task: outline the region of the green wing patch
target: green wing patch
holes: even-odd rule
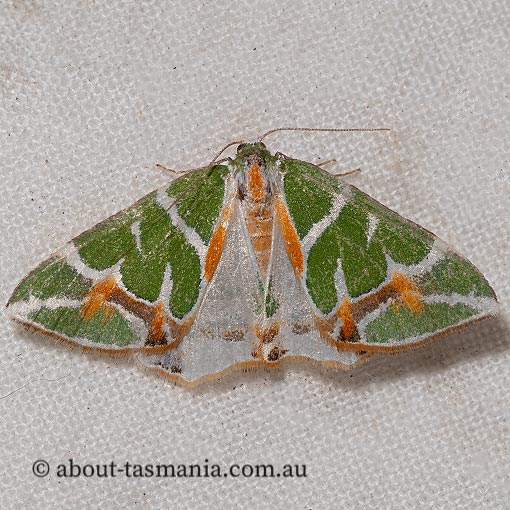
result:
[[[460,303],[452,305],[445,303],[426,304],[424,310],[419,314],[415,314],[403,307],[390,307],[384,312],[369,323],[365,331],[367,343],[393,344],[400,341],[404,341],[408,338],[418,337],[439,331],[465,320],[478,313],[476,309],[468,305]]]
[[[463,295],[468,295],[472,293],[478,296],[483,296],[495,298],[494,292],[488,283],[475,266],[465,259],[450,251],[443,259],[433,266],[431,270],[425,274],[420,279],[420,284],[422,289],[425,294],[447,293],[457,293]]]
[[[101,308],[90,320],[84,320],[79,308],[65,307],[61,307],[54,309],[50,309],[43,307],[38,310],[30,313],[28,318],[48,330],[63,334],[69,338],[82,338],[95,343],[120,347],[124,347],[136,342],[139,336],[131,329],[130,323],[116,310],[110,309],[107,312]]]
[[[190,311],[198,299],[201,277],[201,268],[199,256],[194,246],[189,243],[181,230],[172,224],[166,210],[157,202],[156,194],[152,193],[132,207],[91,229],[74,240],[75,244],[80,248],[79,253],[83,261],[91,268],[101,270],[114,266],[122,259],[121,272],[123,282],[127,289],[137,297],[150,302],[156,301],[159,297],[167,264],[170,264],[173,283],[169,306],[175,317],[182,318]],[[225,187],[224,178],[229,171],[225,166],[218,165],[211,168],[200,169],[178,179],[166,190],[167,194],[174,199],[176,208],[187,225],[197,231],[203,240],[209,241],[221,209]],[[139,229],[139,247],[131,229],[135,221]]]
[[[201,171],[196,175],[185,176],[171,185],[167,191],[168,195],[177,199],[177,208],[180,215],[190,227],[195,229],[205,243],[209,242],[217,219],[223,203],[225,184],[224,179],[228,174],[228,168],[222,165],[218,165]],[[198,185],[192,186],[198,179],[202,180]],[[183,190],[188,192],[183,194]]]
[[[468,261],[450,250],[448,250],[441,259],[432,266],[430,270],[416,278],[419,291],[426,301],[428,295],[435,299],[445,299],[463,295],[465,302],[435,302],[425,303],[423,311],[417,314],[401,306],[390,306],[373,320],[367,324],[365,331],[366,341],[370,343],[393,345],[404,343],[413,337],[420,338],[456,325],[471,318],[476,318],[495,311],[496,299],[494,292],[480,272]]]
[[[297,160],[282,160],[281,169],[285,172],[284,179],[285,200],[297,231],[300,238],[304,238],[314,224],[318,222],[328,214],[331,208],[335,194],[339,191],[338,182],[313,165]]]
[[[27,301],[31,295],[42,300],[54,297],[59,298],[82,299],[90,289],[92,283],[80,274],[63,260],[55,257],[51,257],[36,268],[20,283],[13,293],[9,301],[9,304],[20,301]]]
[[[170,300],[170,308],[176,317],[183,317],[192,307],[198,297],[200,278],[200,261],[196,250],[186,240],[185,235],[172,224],[164,208],[157,203],[155,196],[151,195],[139,202],[135,209],[127,212],[126,217],[117,217],[75,239],[75,243],[81,247],[79,253],[83,261],[90,267],[97,269],[104,269],[106,257],[109,268],[123,259],[120,270],[123,282],[127,289],[139,298],[152,302],[158,299],[163,281],[166,265],[170,264],[174,283]],[[140,247],[136,246],[135,238],[130,228],[134,221],[139,221]],[[105,255],[104,247],[113,247],[109,255]]]

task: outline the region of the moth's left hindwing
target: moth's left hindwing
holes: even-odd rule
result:
[[[16,320],[59,337],[85,346],[110,349],[137,348],[151,349],[169,347],[181,340],[189,328],[207,283],[204,273],[205,265],[213,273],[221,253],[229,195],[229,172],[227,166],[218,165],[194,171],[174,181],[169,187],[151,193],[130,207],[102,222],[80,235],[36,268],[18,285],[8,303],[9,311]]]
[[[494,292],[478,270],[430,232],[393,212],[354,187],[342,184],[316,166],[296,160],[282,160],[280,168],[284,173],[283,182],[286,204],[300,238],[305,261],[305,271],[302,278],[303,284],[316,312],[322,336],[340,348],[369,350],[397,350],[420,343],[431,337],[496,312],[497,304]]]

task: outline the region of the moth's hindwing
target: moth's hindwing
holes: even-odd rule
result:
[[[412,346],[452,329],[495,313],[498,306],[494,292],[480,272],[469,262],[428,231],[388,209],[354,187],[343,184],[314,165],[296,160],[282,160],[281,165],[286,204],[300,239],[305,262],[305,270],[302,278],[303,284],[315,310],[322,336],[339,347],[365,350],[397,350]]]
[[[16,288],[8,303],[9,312],[16,320],[59,337],[85,346],[115,350],[129,348],[149,350],[169,348],[179,342],[189,329],[203,293],[221,255],[229,209],[230,183],[228,167],[221,165],[196,170],[176,180],[168,187],[149,194],[130,207],[102,222],[77,237],[31,272]]]

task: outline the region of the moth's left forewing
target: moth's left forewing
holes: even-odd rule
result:
[[[31,272],[16,288],[8,303],[8,310],[14,319],[58,338],[76,343],[84,347],[118,351],[123,349],[164,350],[178,343],[189,330],[208,282],[205,274],[206,266],[213,273],[222,251],[221,227],[228,221],[228,203],[231,199],[233,183],[227,166],[217,165],[194,171],[174,181],[171,185],[151,193],[126,209],[102,222],[77,237]]]
[[[319,168],[307,163],[295,160],[285,160],[281,162],[286,204],[300,238],[305,260],[305,268],[302,281],[315,312],[322,337],[339,348],[369,351],[399,350],[419,343],[495,313],[497,304],[494,292],[478,270],[431,233],[380,204],[354,187],[342,184]]]

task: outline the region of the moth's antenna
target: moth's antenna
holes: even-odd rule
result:
[[[216,162],[217,158],[228,148],[233,145],[244,143],[243,141],[234,141],[229,143],[224,147],[223,147],[221,151],[215,156],[211,162],[211,164],[215,162]]]
[[[322,132],[363,132],[386,131],[390,131],[390,128],[317,128],[295,127],[284,127],[272,129],[266,132],[260,137],[258,141],[261,141],[270,134],[281,131],[299,131]]]

